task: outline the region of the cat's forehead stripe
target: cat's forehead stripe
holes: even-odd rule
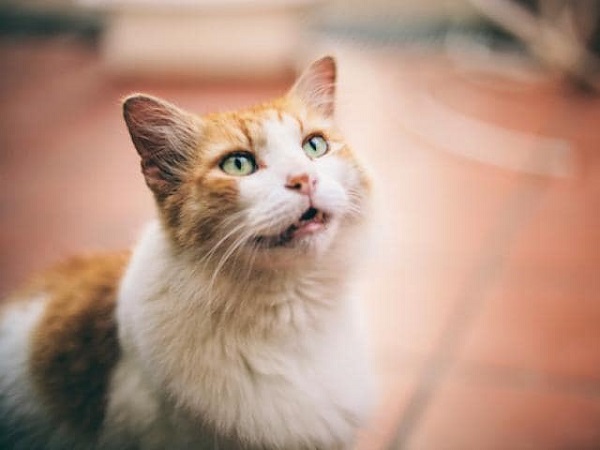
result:
[[[256,143],[256,137],[253,131],[253,122],[239,115],[232,115],[222,117],[218,117],[207,122],[203,138],[200,141],[200,153],[211,158],[217,158],[228,152],[239,150],[245,150],[252,151]]]
[[[244,135],[247,141],[247,145],[249,150],[251,150],[255,148],[255,144],[254,139],[250,130],[248,122],[242,117],[238,117],[237,119],[238,125],[240,129]]]
[[[289,117],[290,117],[296,121],[301,134],[304,134],[304,126],[303,122],[300,117],[292,113],[289,113]]]

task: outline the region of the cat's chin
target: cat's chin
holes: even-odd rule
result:
[[[250,250],[253,265],[268,268],[278,268],[296,266],[308,263],[325,254],[331,247],[337,233],[338,224],[334,221],[329,220],[325,224],[310,224],[298,229],[291,238],[287,237],[281,241],[275,238],[266,245],[264,241],[254,241],[249,243]]]

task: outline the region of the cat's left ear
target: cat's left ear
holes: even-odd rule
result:
[[[335,59],[330,56],[325,56],[311,64],[300,76],[290,91],[290,95],[297,97],[308,106],[327,117],[333,116],[335,108],[335,87],[337,72]]]
[[[199,134],[199,120],[190,114],[163,100],[151,96],[140,94],[128,96],[123,103],[123,115],[133,142],[136,149],[141,158],[141,166],[147,184],[159,200],[164,197],[177,187],[185,171],[186,165],[196,148]]]

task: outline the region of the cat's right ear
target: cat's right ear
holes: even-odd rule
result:
[[[173,105],[163,100],[143,94],[135,94],[126,98],[123,103],[123,115],[134,145],[141,158],[141,166],[147,184],[158,198],[163,198],[176,188],[181,179],[182,174],[187,162],[197,147],[197,142],[199,134],[199,119],[185,112]]]
[[[297,97],[301,100],[308,106],[327,117],[333,116],[335,107],[335,88],[337,75],[336,63],[334,58],[330,56],[325,56],[313,62],[300,76],[290,91],[290,95]]]

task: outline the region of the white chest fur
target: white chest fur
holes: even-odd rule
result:
[[[341,448],[350,442],[357,426],[363,421],[373,399],[362,340],[357,328],[355,305],[338,278],[326,273],[290,281],[290,276],[273,277],[263,286],[240,285],[232,286],[216,285],[207,290],[209,276],[172,257],[159,225],[155,224],[149,227],[136,251],[122,285],[118,306],[118,317],[124,353],[133,362],[128,370],[136,377],[143,376],[156,398],[167,398],[169,403],[192,418],[204,420],[219,433],[238,438],[251,444],[276,448]]]

